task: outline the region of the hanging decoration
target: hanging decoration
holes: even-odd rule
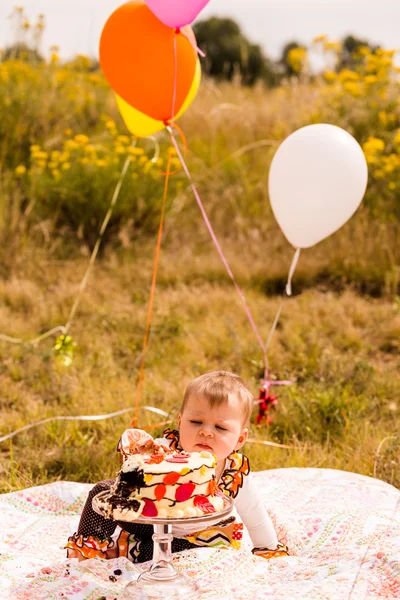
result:
[[[271,409],[275,408],[278,404],[277,397],[271,394],[270,387],[271,389],[270,382],[266,381],[263,381],[259,392],[259,398],[255,402],[258,406],[258,413],[256,419],[257,426],[263,423],[269,424],[268,425],[272,423],[272,418],[270,414]]]

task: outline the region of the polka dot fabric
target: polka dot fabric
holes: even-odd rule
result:
[[[115,480],[105,480],[96,484],[89,493],[82,513],[77,532],[69,538],[66,548],[72,550],[76,550],[86,558],[107,558],[107,550],[117,551],[117,556],[123,556],[136,563],[145,562],[153,558],[153,526],[149,525],[112,521],[96,513],[92,507],[92,499],[101,492],[109,490]],[[172,542],[172,552],[177,552],[196,547],[185,539],[174,538]],[[118,527],[122,530],[115,541],[114,534]]]

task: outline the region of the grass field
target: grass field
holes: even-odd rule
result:
[[[390,52],[366,61],[365,71],[327,74],[319,80],[288,82],[274,91],[203,80],[199,96],[181,123],[188,141],[187,161],[230,264],[246,296],[263,338],[267,337],[282,295],[293,251],[280,232],[269,207],[267,188],[268,167],[276,147],[292,131],[308,123],[329,122],[346,128],[362,143],[370,169],[369,187],[363,206],[342,230],[315,247],[303,252],[293,281],[294,297],[285,300],[282,316],[270,350],[270,368],[275,377],[293,379],[293,386],[278,389],[279,404],[271,425],[252,426],[251,437],[290,445],[290,450],[253,443],[244,447],[255,469],[299,466],[344,469],[375,476],[400,487],[400,247],[398,240],[400,193],[400,111]],[[0,333],[27,341],[67,320],[124,161],[130,152],[133,161],[98,259],[69,332],[77,345],[70,367],[58,363],[53,350],[54,336],[35,346],[0,341],[0,436],[40,419],[65,415],[103,414],[134,406],[151,280],[163,179],[158,170],[164,166],[169,140],[160,136],[160,162],[152,164],[153,142],[140,141],[132,154],[131,142],[118,117],[113,96],[99,73],[89,73],[79,62],[63,66],[54,56],[48,64],[33,67],[17,61],[0,62],[2,93],[0,97]],[[261,353],[232,284],[212,245],[182,171],[171,182],[141,404],[162,408],[175,420],[186,383],[204,371],[221,368],[241,373],[256,396],[262,370]],[[6,492],[59,479],[91,482],[114,474],[119,465],[115,447],[121,433],[130,423],[130,414],[98,422],[54,422],[29,430],[0,445],[0,490]],[[141,410],[140,425],[147,426],[160,420],[158,416]]]
[[[272,372],[279,377],[295,379],[294,386],[279,389],[279,405],[272,426],[252,426],[251,437],[291,445],[290,451],[250,443],[245,447],[255,469],[297,466],[336,468],[374,475],[399,486],[399,438],[385,440],[377,456],[378,447],[387,436],[399,436],[400,371],[399,366],[400,306],[392,300],[366,298],[349,289],[337,292],[315,287],[285,301],[281,322],[272,344],[270,358]],[[8,432],[31,422],[56,415],[102,414],[134,406],[152,267],[152,248],[144,246],[136,260],[122,260],[112,255],[96,266],[71,331],[78,347],[70,368],[57,364],[49,339],[36,348],[2,344],[0,382],[2,432]],[[261,355],[238,298],[211,251],[195,258],[188,250],[168,249],[162,254],[141,403],[164,409],[175,420],[185,385],[194,377],[207,370],[219,368],[241,372],[255,394],[262,369]],[[113,474],[118,465],[115,447],[121,432],[131,423],[129,414],[98,423],[60,422],[39,426],[2,444],[0,481],[2,492],[59,479],[91,481]],[[28,262],[28,273],[21,272],[0,284],[0,330],[11,335],[29,337],[65,321],[87,261],[77,260],[54,264],[44,261]],[[252,284],[250,268],[247,277],[243,274],[241,282],[261,332],[266,338],[278,305],[278,297],[269,296]],[[244,269],[243,258],[235,256],[235,246],[227,253],[236,272]],[[140,425],[156,424],[161,418],[141,410]]]

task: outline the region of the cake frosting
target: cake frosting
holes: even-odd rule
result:
[[[200,516],[220,511],[223,507],[223,498],[217,491],[215,476],[216,461],[214,455],[206,451],[189,453],[181,452],[172,452],[157,445],[151,453],[143,453],[127,455],[117,476],[116,480],[109,493],[98,505],[104,515],[115,520],[134,521],[138,516],[168,518],[184,518]]]

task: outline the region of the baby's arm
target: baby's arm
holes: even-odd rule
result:
[[[285,547],[279,543],[273,524],[264,505],[258,490],[251,475],[244,478],[243,486],[240,490],[235,502],[235,507],[248,531],[254,547],[253,553],[270,558],[276,550],[278,553],[287,555],[287,551]]]

